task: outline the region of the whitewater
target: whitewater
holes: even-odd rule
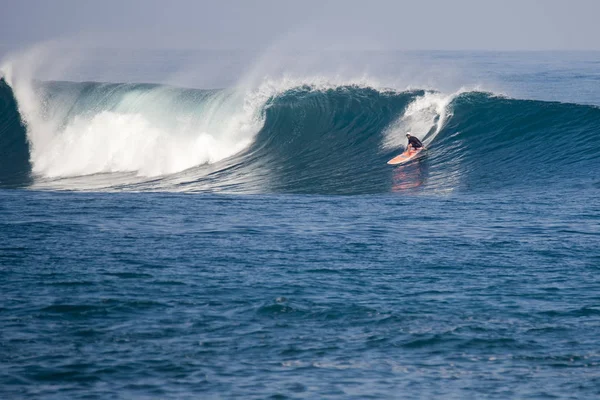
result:
[[[382,52],[331,52],[323,54],[250,54],[246,52],[98,52],[92,55],[42,48],[4,55],[0,61],[0,388],[2,399],[252,398],[594,398],[599,395],[600,263],[600,53]],[[405,149],[407,130],[422,139],[428,148],[426,156],[406,165],[391,168],[386,162]]]

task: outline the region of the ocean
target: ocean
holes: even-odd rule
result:
[[[357,52],[268,55],[212,51],[101,51],[85,55],[39,49],[3,53],[0,72],[0,397],[8,399],[193,399],[406,398],[481,399],[598,398],[600,394],[600,52]],[[426,156],[396,168],[385,163],[404,150],[408,130],[428,146]]]

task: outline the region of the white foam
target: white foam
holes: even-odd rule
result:
[[[242,104],[229,105],[221,104],[229,100],[236,104],[239,99],[225,99],[220,105],[224,108],[233,108],[231,114],[224,113],[219,107],[209,107],[205,112],[193,117],[182,115],[150,115],[141,104],[138,112],[102,111],[90,115],[74,116],[63,128],[47,129],[48,123],[28,123],[29,137],[32,145],[31,154],[34,172],[50,177],[79,175],[108,172],[134,171],[143,176],[154,176],[175,173],[205,163],[213,163],[235,154],[247,146],[262,124],[259,116]]]
[[[79,100],[76,94],[57,97],[47,101],[33,80],[36,67],[45,56],[43,51],[35,50],[16,56],[1,67],[2,75],[13,89],[21,115],[26,123],[33,173],[48,177],[76,176],[99,173],[132,171],[141,176],[155,176],[176,173],[200,164],[217,162],[238,152],[248,146],[263,124],[262,110],[266,97],[242,91],[226,90],[214,93],[199,100],[196,109],[179,96],[180,90],[158,86],[140,91],[133,90],[110,94],[100,90],[85,94],[86,108],[78,113],[71,111]]]

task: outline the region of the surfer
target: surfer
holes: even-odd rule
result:
[[[407,151],[411,149],[416,150],[420,148],[423,148],[424,146],[420,140],[416,137],[411,135],[409,131],[406,134],[408,141]]]
[[[404,164],[416,158],[422,151],[426,150],[422,142],[416,137],[411,135],[410,132],[406,132],[406,136],[408,140],[408,144],[405,151],[401,154],[395,157],[386,163],[392,165],[397,165]]]

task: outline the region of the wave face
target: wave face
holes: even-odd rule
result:
[[[31,183],[30,174],[31,170],[31,166],[29,162],[29,149],[26,137],[26,130],[19,114],[13,92],[3,79],[0,79],[0,185],[6,187],[27,185]]]
[[[425,93],[415,92],[398,93],[351,86],[344,86],[324,90],[315,90],[311,87],[301,87],[290,90],[275,98],[267,105],[265,124],[250,152],[249,161],[263,170],[261,175],[269,177],[264,182],[271,192],[313,193],[333,193],[346,194],[387,192],[390,188],[390,169],[386,162],[395,150],[384,148],[385,132],[403,113],[411,102]]]
[[[494,188],[508,186],[522,186],[556,184],[577,181],[583,182],[597,179],[596,172],[600,166],[600,108],[594,106],[502,98],[484,93],[464,93],[452,101],[453,115],[436,141],[436,156],[431,162],[447,174],[454,169],[454,173],[460,174],[463,184],[470,188]],[[459,159],[459,166],[450,167]]]
[[[482,92],[467,92],[451,95],[419,90],[399,92],[362,85],[304,84],[267,85],[251,90],[207,90],[185,89],[158,85],[56,82],[40,82],[21,88],[0,83],[0,184],[59,189],[98,190],[216,191],[270,193],[354,194],[379,193],[401,190],[484,190],[510,187],[587,182],[597,185],[595,173],[600,166],[600,109],[592,106],[509,99]],[[407,129],[422,138],[429,148],[427,156],[409,165],[393,168],[385,163],[403,149]]]

